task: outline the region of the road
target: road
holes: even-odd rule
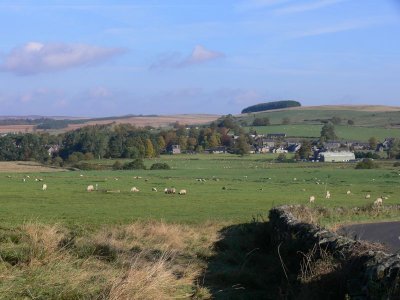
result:
[[[349,225],[341,228],[338,233],[357,240],[363,240],[383,244],[387,247],[389,251],[394,252],[400,251],[400,222],[382,222],[378,223],[358,224],[353,225]]]

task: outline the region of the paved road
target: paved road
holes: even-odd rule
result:
[[[359,240],[363,240],[380,243],[385,245],[390,251],[395,252],[400,251],[400,222],[382,222],[380,223],[358,224],[346,226],[341,228],[338,233],[349,237],[355,239]]]

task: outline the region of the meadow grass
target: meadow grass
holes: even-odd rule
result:
[[[8,170],[0,174],[0,295],[5,299],[223,299],[231,298],[256,299],[275,299],[285,293],[297,294],[297,285],[298,261],[286,262],[291,274],[287,283],[275,250],[270,244],[270,235],[267,220],[268,210],[274,206],[284,204],[303,204],[309,206],[309,195],[315,195],[316,203],[312,206],[326,206],[326,213],[316,217],[318,221],[331,225],[342,222],[400,218],[398,211],[387,213],[353,213],[352,207],[370,205],[377,196],[385,195],[384,205],[397,205],[400,199],[400,170],[389,161],[380,162],[381,168],[369,170],[355,170],[352,163],[275,163],[276,155],[252,155],[243,157],[228,155],[172,155],[144,161],[148,167],[155,162],[167,162],[172,170],[94,171],[35,172],[13,173]],[[161,191],[166,187],[188,190],[188,195],[167,195]],[[110,167],[115,160],[95,160],[90,162]],[[88,184],[98,185],[98,191],[86,192]],[[336,207],[345,207],[343,215],[335,214]],[[327,189],[331,192],[331,200],[323,199]],[[139,193],[129,192],[133,185],[139,189]],[[45,192],[41,190],[43,182],[49,186]],[[365,200],[365,193],[371,193],[371,199]],[[289,253],[285,257],[294,257],[296,253]],[[152,192],[152,187],[156,187],[159,192]]]
[[[375,137],[382,142],[386,138],[392,137],[396,138],[400,138],[400,129],[377,127],[363,127],[357,126],[335,125],[335,132],[339,139],[341,140],[360,141],[367,142],[370,137]],[[272,125],[268,126],[246,127],[257,131],[258,134],[279,133],[286,133],[287,136],[294,137],[319,138],[323,124],[294,124],[292,125]]]
[[[24,221],[33,220],[48,223],[63,223],[73,225],[123,224],[138,220],[162,220],[170,222],[199,223],[210,220],[215,221],[241,222],[250,220],[254,217],[260,215],[266,216],[271,207],[283,204],[308,204],[309,195],[315,195],[317,205],[332,207],[340,206],[349,207],[366,205],[381,195],[389,197],[384,204],[398,204],[400,199],[400,180],[399,169],[388,165],[378,169],[366,170],[354,170],[354,164],[334,163],[275,163],[269,155],[255,155],[244,157],[229,155],[172,155],[146,161],[147,165],[157,162],[165,162],[172,166],[172,170],[94,171],[72,171],[52,173],[31,173],[23,174],[3,173],[0,177],[0,220],[2,224],[19,224]],[[162,192],[165,187],[188,190],[187,195],[167,195]],[[89,184],[98,185],[98,191],[87,193],[86,188]],[[329,190],[332,196],[330,200],[324,199],[325,190]],[[134,186],[139,189],[140,193],[131,193],[130,189]],[[49,186],[45,192],[41,190],[42,182]],[[363,199],[366,193],[371,193],[371,200]],[[27,175],[31,177],[24,182],[22,178]],[[152,192],[152,187],[156,187],[159,192]],[[33,178],[40,178],[44,180],[36,182]],[[347,196],[346,191],[351,189],[351,194]],[[195,179],[206,179],[200,182]],[[110,194],[104,191],[115,191]],[[133,179],[137,176],[142,178]]]

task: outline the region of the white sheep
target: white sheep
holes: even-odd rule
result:
[[[176,189],[174,188],[165,188],[164,191],[166,194],[175,194],[176,193]]]
[[[130,191],[133,192],[139,192],[139,189],[135,187],[132,187]]]
[[[370,199],[371,197],[371,195],[370,194],[366,194],[365,197],[365,199]]]
[[[157,188],[154,187],[153,186],[152,191],[157,192]]]
[[[383,204],[383,200],[382,197],[379,197],[374,201],[374,205],[377,206],[381,206]]]
[[[331,195],[329,191],[326,191],[326,199],[330,199]]]
[[[348,195],[352,194],[351,193],[351,191],[349,190],[345,193]]]
[[[315,195],[314,197],[313,195],[309,197],[309,201],[310,203],[314,203],[315,199]]]
[[[181,195],[186,195],[187,193],[186,189],[181,189],[178,194]]]
[[[43,184],[42,187],[43,192],[44,191],[47,190],[47,184]]]
[[[94,191],[94,186],[92,185],[88,185],[86,189],[88,191],[86,192],[90,192]]]

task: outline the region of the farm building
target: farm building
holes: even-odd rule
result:
[[[171,145],[169,146],[168,146],[166,150],[167,150],[167,153],[172,154],[180,154],[181,152],[180,145]]]
[[[329,162],[346,162],[351,160],[355,160],[355,156],[353,152],[346,151],[343,151],[339,152],[323,152],[319,153],[319,159],[320,161]]]

